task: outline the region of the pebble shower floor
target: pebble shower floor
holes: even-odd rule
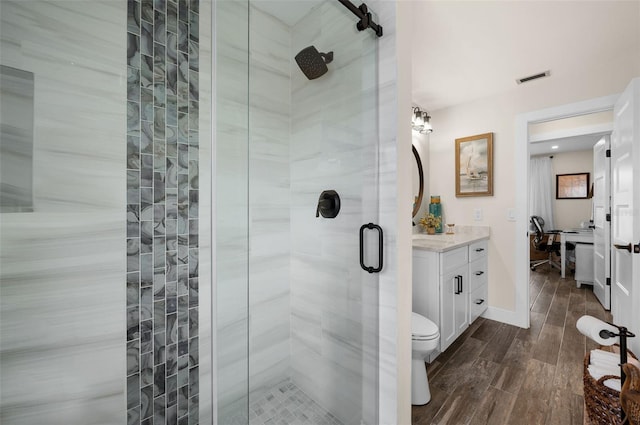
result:
[[[257,400],[251,402],[249,409],[249,425],[343,425],[338,419],[314,401],[289,380],[285,380],[274,387]],[[246,419],[238,416],[232,419],[230,425],[242,425],[246,423]]]

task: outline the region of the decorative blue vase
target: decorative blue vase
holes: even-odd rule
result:
[[[435,229],[436,233],[442,233],[443,229],[442,220],[442,206],[440,202],[440,196],[431,196],[430,200],[429,209],[429,213],[435,216],[440,218],[440,223]]]

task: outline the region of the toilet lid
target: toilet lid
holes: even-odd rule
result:
[[[436,325],[432,321],[421,315],[414,312],[412,312],[412,337],[429,337],[438,334],[438,329]]]

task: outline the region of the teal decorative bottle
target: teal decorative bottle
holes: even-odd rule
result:
[[[442,233],[443,229],[442,218],[442,207],[440,201],[440,196],[431,196],[430,199],[429,209],[429,213],[435,216],[440,218],[440,223],[435,229],[436,233]]]

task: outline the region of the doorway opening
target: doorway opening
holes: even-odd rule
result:
[[[529,312],[530,304],[529,281],[530,277],[529,258],[529,214],[530,208],[529,201],[530,171],[529,160],[532,150],[532,145],[536,143],[535,126],[554,121],[604,112],[612,110],[618,95],[613,95],[580,102],[530,112],[518,115],[516,119],[516,146],[515,150],[516,176],[516,205],[521,205],[516,214],[516,233],[521,236],[516,239],[516,324],[521,327],[530,328],[530,317]]]

